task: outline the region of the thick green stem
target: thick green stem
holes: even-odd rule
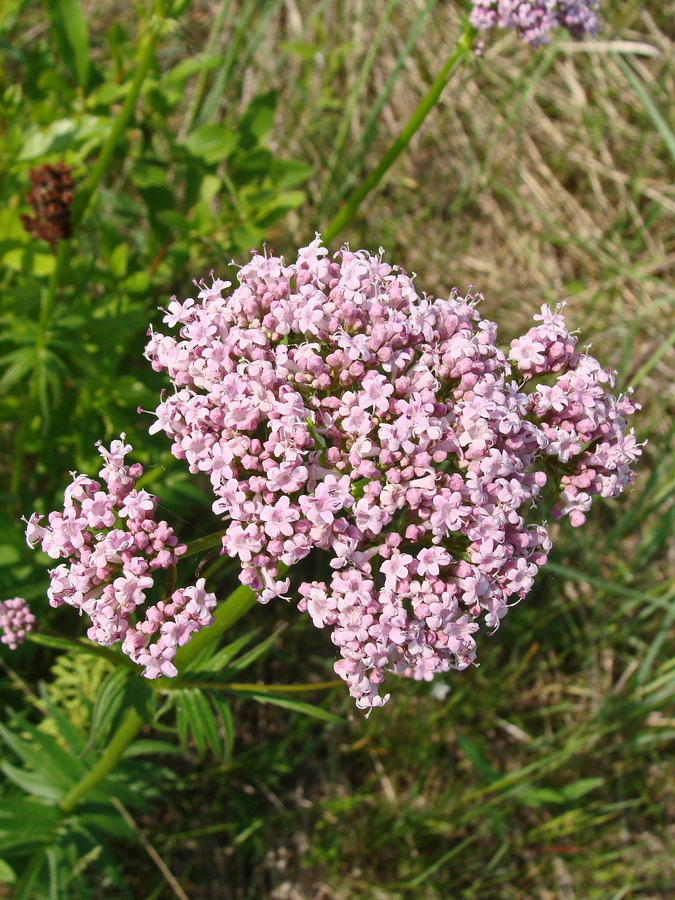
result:
[[[137,735],[143,724],[143,718],[133,706],[128,711],[124,719],[108,745],[97,762],[68,793],[58,806],[65,815],[71,813],[78,803],[110,773],[118,763],[127,747]],[[175,660],[179,668],[187,666],[204,647],[216,640],[235,622],[245,614],[256,603],[256,596],[248,587],[240,586],[216,610],[214,624],[195,635],[189,643],[178,651]],[[160,689],[167,682],[178,688],[180,682],[162,677],[153,683],[153,687]]]
[[[127,747],[139,732],[143,724],[143,720],[136,709],[133,707],[128,710],[124,719],[98,761],[68,793],[59,804],[60,809],[64,815],[71,813],[88,792],[94,788],[115,768]]]
[[[178,650],[174,662],[180,673],[185,670],[190,663],[201,651],[221,637],[228,628],[246,614],[257,602],[255,593],[248,587],[242,585],[234,590],[227,599],[218,605],[214,613],[214,623],[193,636],[188,644]],[[154,683],[158,686],[172,680],[163,678]]]
[[[468,27],[455,48],[424,97],[396,139],[386,152],[376,167],[353,192],[323,232],[323,239],[327,242],[334,238],[353,217],[364,199],[379,183],[389,169],[407,146],[439,99],[455,66],[462,60],[471,54],[476,31]]]

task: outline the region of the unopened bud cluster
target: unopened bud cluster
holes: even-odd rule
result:
[[[4,643],[11,649],[16,649],[24,640],[27,634],[35,629],[36,620],[24,598],[17,597],[0,602],[0,642]]]
[[[495,630],[510,605],[527,596],[550,548],[540,494],[547,481],[555,497],[549,514],[581,525],[595,495],[615,496],[632,480],[630,465],[641,452],[625,420],[636,404],[610,393],[614,378],[592,357],[579,353],[560,313],[543,306],[533,328],[512,343],[508,357],[497,347],[497,326],[479,315],[474,295],[434,299],[419,294],[412,278],[377,255],[344,248],[331,259],[317,237],[289,266],[280,258],[257,255],[238,272],[238,286],[219,280],[201,285],[196,299],[171,302],[164,321],[181,329],[179,338],[152,333],[146,352],[155,370],[167,372],[176,390],[159,404],[151,431],[163,430],[173,442],[173,454],[210,479],[215,497],[214,512],[228,521],[222,550],[241,561],[241,579],[265,602],[288,593],[291,581],[280,573],[316,549],[330,553],[331,581],[300,584],[301,605],[318,627],[329,627],[340,656],[335,668],[362,709],[380,705],[389,697],[378,693],[387,671],[428,680],[440,672],[467,667],[475,658],[474,635],[481,625]]]

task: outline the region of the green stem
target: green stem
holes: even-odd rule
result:
[[[143,720],[135,708],[131,707],[98,761],[66,795],[59,805],[61,812],[65,815],[70,814],[89,791],[95,787],[115,768],[127,747],[139,732],[143,724]]]
[[[248,587],[242,585],[234,590],[227,599],[218,605],[214,613],[215,622],[194,635],[189,643],[179,649],[176,655],[174,662],[179,671],[184,671],[199,653],[212,643],[220,639],[226,630],[255,606],[257,601],[255,593]],[[155,682],[156,686],[164,685],[173,680],[162,677]]]
[[[146,77],[154,59],[154,53],[157,42],[162,32],[164,3],[158,2],[155,15],[150,20],[139,51],[136,72],[122,107],[101,150],[99,157],[88,179],[76,198],[72,212],[73,230],[77,227],[85,217],[98,185],[106,173],[113,154],[133,114],[136,103]]]
[[[70,249],[68,240],[59,240],[57,247],[54,268],[51,274],[48,289],[45,295],[42,299],[38,325],[39,329],[37,343],[40,348],[46,347],[46,333],[51,317],[51,313],[56,299],[57,289],[67,262]]]
[[[68,793],[58,806],[64,815],[71,813],[79,802],[115,768],[127,747],[139,732],[143,724],[143,719],[135,708],[131,707],[113,737],[97,762]],[[256,596],[248,587],[240,586],[216,610],[214,624],[195,635],[189,644],[180,649],[176,656],[177,666],[184,667],[206,646],[219,638],[228,627],[244,615],[256,602]],[[153,682],[153,687],[159,687],[173,680],[164,677]]]
[[[221,545],[223,536],[226,534],[226,530],[221,530],[188,543],[186,552],[179,559],[183,559],[189,556],[198,554],[217,547]]]
[[[189,105],[179,132],[179,140],[184,140],[192,128],[208,81],[209,73],[205,67],[200,70]],[[207,58],[213,55],[231,5],[231,0],[222,0],[211,27],[204,54]]]
[[[439,99],[455,66],[462,60],[471,54],[476,31],[468,26],[467,29],[458,41],[455,48],[424,97],[398,136],[386,152],[376,167],[354,191],[323,232],[323,238],[326,243],[336,236],[353,217],[364,199],[379,183],[389,169],[407,146]]]

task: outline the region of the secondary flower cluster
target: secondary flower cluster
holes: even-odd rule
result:
[[[599,0],[472,0],[473,7],[470,17],[470,23],[479,30],[489,30],[499,28],[515,30],[524,41],[534,47],[548,43],[550,32],[559,27],[566,28],[574,39],[580,40],[586,36],[594,37],[598,28],[597,10],[599,6]]]
[[[178,647],[188,642],[191,634],[212,623],[216,598],[205,591],[203,578],[194,586],[174,591],[169,599],[145,608],[146,592],[153,587],[155,572],[171,568],[186,550],[165,521],[156,521],[157,497],[135,487],[143,471],[141,464],[125,465],[124,458],[132,449],[122,433],[121,440],[113,441],[109,450],[98,446],[105,463],[99,474],[107,489],[103,491],[100,483],[84,475],[77,475],[65,491],[63,512],[50,512],[47,526],[40,525],[42,516],[34,513],[27,522],[26,539],[31,547],[38,543],[49,557],[68,561],[50,570],[49,600],[53,607],[70,605],[92,618],[87,637],[105,647],[123,640],[122,650],[135,662],[144,667],[143,674],[149,678],[178,674],[172,661]]]
[[[33,630],[36,622],[34,615],[30,611],[28,605],[24,599],[18,597],[0,602],[0,630],[2,634],[0,641],[5,644],[11,649],[16,649],[23,641],[27,633]]]
[[[318,627],[328,626],[341,656],[335,667],[362,709],[383,704],[388,698],[377,693],[387,670],[418,678],[468,666],[475,658],[474,635],[481,621],[494,630],[510,605],[527,595],[551,545],[544,524],[526,521],[548,479],[556,516],[569,515],[574,526],[582,523],[594,495],[615,496],[631,479],[630,463],[641,453],[624,419],[635,407],[628,398],[609,394],[614,379],[591,357],[580,354],[560,312],[543,307],[534,327],[512,343],[509,358],[497,347],[497,326],[478,315],[475,296],[434,299],[419,295],[411,278],[376,255],[345,248],[330,259],[318,236],[289,266],[280,258],[257,255],[239,271],[236,290],[227,282],[199,283],[198,300],[171,301],[164,322],[180,329],[180,338],[152,333],[146,351],[154,369],[167,371],[176,390],[159,404],[151,431],[163,430],[172,439],[174,456],[186,459],[192,473],[207,473],[215,495],[214,511],[228,520],[222,550],[241,561],[241,581],[255,589],[262,603],[287,593],[291,582],[280,573],[317,548],[331,553],[332,579],[300,585],[301,604]]]

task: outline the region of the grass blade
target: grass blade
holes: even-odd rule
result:
[[[660,133],[672,158],[675,162],[675,135],[653,101],[649,93],[631,66],[621,55],[617,55],[616,60],[621,70],[639,97],[656,130]]]

